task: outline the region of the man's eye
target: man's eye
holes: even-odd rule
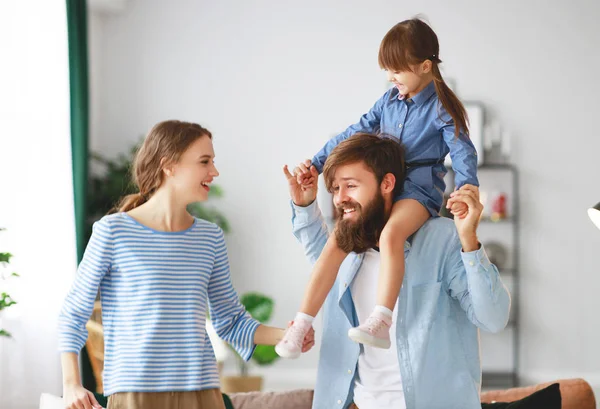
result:
[[[335,186],[334,188],[333,186],[333,191],[335,192],[339,191],[339,186]]]
[[[351,188],[357,187],[354,185],[350,184],[346,187]]]

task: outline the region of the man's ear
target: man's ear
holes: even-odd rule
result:
[[[386,176],[385,174],[381,183],[381,192],[382,194],[391,193],[394,191],[396,180],[395,176],[391,173],[387,173]]]

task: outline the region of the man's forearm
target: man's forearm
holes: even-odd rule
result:
[[[312,199],[312,200],[303,201],[299,201],[299,203],[295,202],[297,201],[292,200],[292,202],[295,206],[302,207],[307,207],[313,204],[316,199]]]
[[[469,234],[461,235],[460,238],[461,244],[463,252],[470,252],[478,250],[481,247],[479,242],[476,233],[471,233],[473,234]]]

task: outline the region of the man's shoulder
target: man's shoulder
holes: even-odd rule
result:
[[[442,252],[448,247],[445,245],[458,239],[457,231],[453,220],[443,217],[437,217],[435,218],[430,218],[418,231],[415,235],[412,241],[412,245],[421,247],[429,251],[433,251],[436,249]]]
[[[437,217],[428,219],[419,231],[421,233],[425,235],[437,235],[446,236],[449,238],[457,234],[455,225],[453,220],[445,217]]]

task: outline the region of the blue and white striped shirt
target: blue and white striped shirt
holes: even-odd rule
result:
[[[107,396],[117,392],[151,392],[201,390],[220,387],[215,356],[205,328],[207,308],[218,335],[232,345],[243,359],[249,360],[254,350],[254,334],[259,323],[251,318],[240,302],[231,282],[228,259],[223,233],[218,226],[197,218],[191,227],[181,232],[159,232],[141,224],[125,213],[118,213],[104,217],[94,224],[93,233],[79,267],[76,279],[66,299],[59,318],[59,348],[61,352],[79,353],[87,338],[86,322],[91,315],[98,288],[100,288],[105,347],[104,379],[104,392]]]

